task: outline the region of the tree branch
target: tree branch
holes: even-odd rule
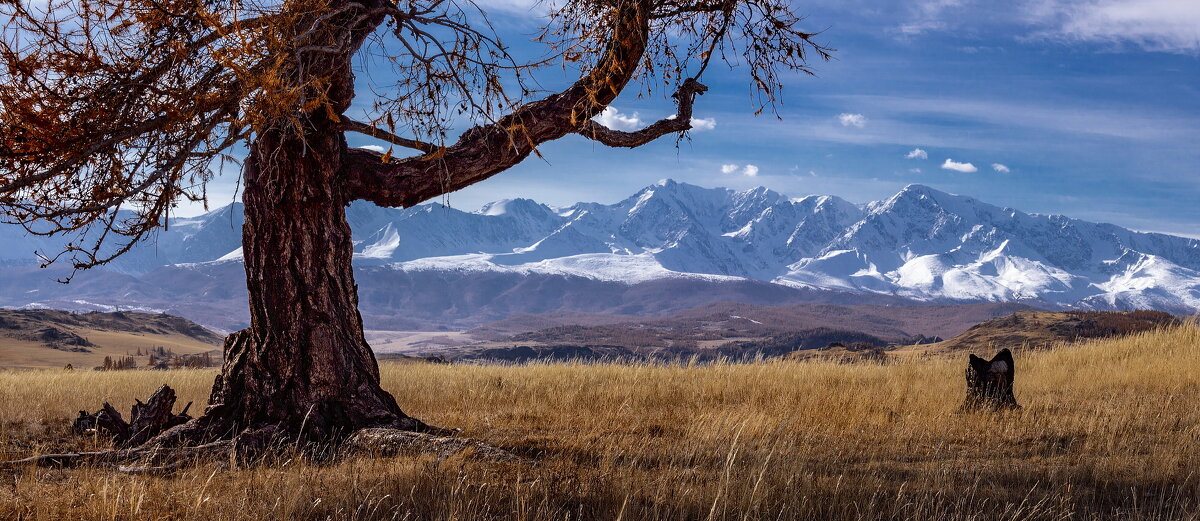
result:
[[[429,199],[482,181],[517,164],[536,151],[537,145],[575,132],[612,102],[633,77],[645,53],[650,29],[651,0],[627,0],[616,4],[604,51],[596,65],[589,73],[565,90],[522,106],[494,123],[475,127],[465,132],[454,145],[418,157],[384,163],[379,154],[361,149],[350,149],[343,161],[345,188],[351,198],[368,200],[384,206],[410,207]]]
[[[401,137],[368,124],[363,123],[343,117],[343,121],[341,125],[341,130],[354,132],[370,136],[392,144],[429,153],[437,151],[440,147],[433,144],[411,139]]]
[[[627,132],[611,129],[593,120],[587,120],[577,133],[607,146],[632,148],[641,146],[667,134],[683,132],[692,128],[691,121],[695,96],[707,92],[707,87],[690,77],[684,82],[673,96],[677,100],[678,108],[676,115],[658,121],[638,131]]]

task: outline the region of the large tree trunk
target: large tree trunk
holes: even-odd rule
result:
[[[244,204],[243,249],[252,325],[226,339],[224,367],[213,388],[209,408],[199,422],[205,426],[207,438],[235,436],[244,431],[266,429],[313,439],[339,438],[366,427],[393,427],[422,431],[428,427],[403,413],[392,396],[381,388],[377,362],[364,337],[352,267],[353,244],[344,210],[352,199],[345,189],[343,162],[348,150],[336,116],[348,109],[355,94],[350,50],[344,54],[308,53],[301,55],[301,71],[321,77],[308,95],[327,102],[297,119],[287,118],[257,135],[244,167]],[[343,48],[355,50],[369,31],[340,35],[351,40]]]
[[[404,415],[391,395],[380,387],[378,364],[364,337],[353,274],[351,230],[344,215],[348,199],[337,182],[346,145],[341,136],[323,114],[315,114],[303,135],[287,129],[262,134],[253,145],[245,169],[243,249],[251,313],[251,327],[226,339],[224,367],[215,384],[210,401],[210,435],[228,436],[237,432],[211,433],[211,428],[241,430],[275,426],[290,434],[323,438],[347,434],[358,428],[388,426],[420,430],[424,425]]]
[[[269,441],[277,439],[333,441],[367,427],[389,427],[424,431],[429,427],[403,413],[392,396],[381,388],[378,365],[364,337],[352,267],[353,244],[345,210],[352,198],[345,188],[343,162],[348,152],[338,116],[348,109],[355,94],[351,56],[383,16],[379,14],[345,32],[336,20],[329,22],[330,33],[314,36],[345,52],[297,52],[296,84],[305,98],[322,101],[313,111],[295,117],[284,115],[256,135],[243,169],[245,221],[243,228],[243,249],[252,325],[226,338],[224,366],[214,385],[205,415],[152,441],[151,445],[186,445],[224,439]],[[360,14],[348,11],[345,17],[356,17]]]

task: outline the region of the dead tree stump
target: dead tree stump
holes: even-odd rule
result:
[[[1010,350],[1006,348],[997,353],[990,361],[971,354],[966,371],[967,395],[961,407],[964,411],[989,409],[991,410],[1019,408],[1013,390],[1015,371],[1015,364]]]
[[[92,414],[82,411],[74,423],[74,429],[77,434],[96,432],[104,433],[112,436],[114,445],[120,448],[134,447],[142,444],[166,430],[185,423],[192,418],[186,413],[192,404],[188,403],[179,414],[173,414],[172,411],[176,398],[175,392],[169,386],[163,385],[155,391],[145,403],[136,399],[130,413],[130,422],[126,422],[120,413],[106,401],[100,410]]]

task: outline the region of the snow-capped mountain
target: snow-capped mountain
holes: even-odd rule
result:
[[[1189,313],[1200,310],[1200,241],[1162,234],[1136,232],[1108,224],[1097,224],[1056,215],[1030,214],[912,184],[892,197],[860,207],[834,196],[789,197],[764,188],[741,191],[701,187],[664,180],[614,204],[583,203],[557,209],[526,199],[498,201],[471,213],[434,204],[403,210],[380,208],[363,202],[352,204],[347,214],[355,234],[355,261],[361,268],[402,278],[441,273],[460,279],[477,275],[515,280],[536,275],[626,284],[673,279],[720,282],[753,281],[812,292],[831,290],[930,301],[1020,301],[1056,306],[1105,309],[1152,308]],[[213,263],[238,262],[241,205],[231,205],[196,218],[173,220],[167,230],[113,264],[114,270],[138,278],[161,266],[186,264],[189,269]],[[0,253],[0,262],[11,264],[33,260],[32,250],[53,251],[61,239],[30,238],[18,227],[0,227],[0,239],[11,245]]]
[[[570,207],[553,209],[524,199],[490,204],[479,212],[467,213],[440,207],[422,207],[422,221],[387,228],[387,237],[368,238],[355,249],[359,258],[386,263],[399,270],[445,269],[559,273],[618,281],[642,281],[667,277],[742,278],[770,281],[785,273],[788,263],[820,252],[824,246],[865,215],[859,208],[843,200],[827,196],[792,199],[764,188],[741,192],[663,181],[615,204],[580,203]],[[423,255],[395,245],[397,238],[415,237]]]
[[[1004,301],[1036,300],[1072,307],[1103,308],[1137,308],[1148,307],[1191,312],[1200,308],[1200,241],[1161,234],[1135,232],[1112,225],[1091,223],[1056,215],[1036,215],[991,205],[969,197],[948,194],[920,185],[911,185],[887,200],[868,204],[865,216],[824,247],[818,256],[797,260],[775,282],[895,294],[914,298]]]

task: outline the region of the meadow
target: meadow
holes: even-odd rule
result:
[[[207,461],[166,476],[130,476],[102,468],[61,469],[25,468],[0,471],[0,519],[192,519],[210,521],[266,519],[579,520],[921,519],[925,520],[1200,519],[1200,326],[1185,326],[1039,351],[1016,350],[1018,411],[962,414],[964,356],[894,358],[886,364],[781,361],[683,366],[580,364],[497,366],[384,363],[383,381],[409,414],[522,455],[523,462],[494,462],[463,453],[446,458],[418,454],[383,458],[356,456],[324,464],[297,458],[256,466]],[[205,401],[214,370],[104,372],[18,371],[0,373],[0,455],[6,459],[99,444],[68,435],[70,421],[80,409],[94,410],[107,399],[123,410],[164,382],[178,390],[182,403]]]

